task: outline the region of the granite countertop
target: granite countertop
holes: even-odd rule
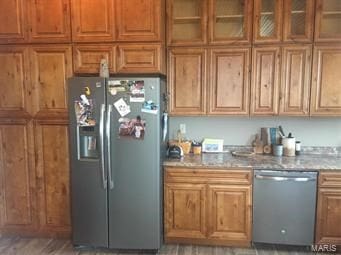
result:
[[[229,152],[225,153],[204,153],[200,155],[194,155],[190,154],[186,155],[181,159],[166,159],[164,162],[164,166],[175,167],[187,167],[210,168],[242,168],[265,169],[272,169],[277,170],[281,169],[296,170],[341,170],[341,154],[334,155],[326,154],[314,154],[302,155],[294,157],[279,157],[267,155],[255,155],[247,157],[234,156]]]

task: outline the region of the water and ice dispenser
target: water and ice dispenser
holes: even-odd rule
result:
[[[77,128],[78,150],[78,159],[81,160],[85,160],[98,159],[99,157],[99,143],[97,126],[78,126]]]

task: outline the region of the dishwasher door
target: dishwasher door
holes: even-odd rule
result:
[[[253,211],[253,242],[295,245],[310,245],[314,243],[314,233],[316,204],[317,172],[280,171],[254,170]]]

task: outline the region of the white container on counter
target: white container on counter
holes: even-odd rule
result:
[[[282,138],[283,150],[283,155],[286,156],[295,156],[295,153],[296,139],[290,135],[288,136],[290,137]]]

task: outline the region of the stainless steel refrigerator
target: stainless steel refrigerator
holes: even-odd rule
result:
[[[103,247],[115,249],[138,249],[155,250],[159,249],[162,241],[162,159],[165,154],[167,135],[167,117],[165,113],[166,97],[165,80],[161,77],[141,77],[111,78],[107,79],[96,77],[74,77],[69,79],[68,95],[70,123],[69,131],[70,135],[71,186],[72,196],[72,231],[73,245],[78,246]]]

